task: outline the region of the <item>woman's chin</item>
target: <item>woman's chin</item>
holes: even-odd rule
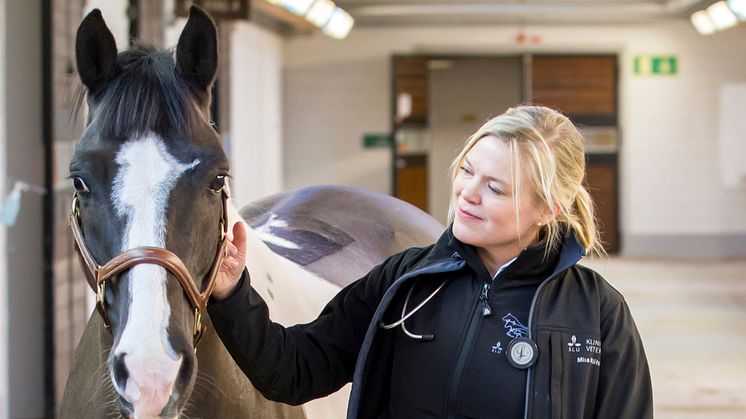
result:
[[[466,244],[474,244],[476,241],[477,235],[473,228],[470,228],[462,224],[457,220],[453,222],[453,227],[452,229],[454,237],[460,241]]]

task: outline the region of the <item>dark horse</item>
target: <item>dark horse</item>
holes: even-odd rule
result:
[[[223,418],[246,417],[273,418],[331,417],[344,415],[344,395],[333,406],[325,406],[323,400],[304,409],[264,400],[240,371],[210,327],[209,317],[202,318],[216,268],[222,260],[224,237],[237,213],[230,206],[227,190],[228,161],[209,119],[210,90],[217,67],[217,38],[214,24],[204,12],[194,6],[174,54],[140,47],[118,54],[113,37],[96,9],[84,19],[78,31],[76,51],[79,74],[87,92],[90,116],[69,168],[76,192],[70,219],[86,277],[97,294],[97,313],[93,313],[77,348],[59,414],[63,418],[96,418],[121,416],[139,418]],[[274,319],[282,323],[309,321],[335,292],[391,254],[411,246],[431,243],[443,227],[418,209],[388,196],[342,187],[314,187],[272,196],[241,211],[250,225],[248,266],[252,273],[252,284],[267,298]]]

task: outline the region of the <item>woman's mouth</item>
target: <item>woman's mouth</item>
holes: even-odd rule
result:
[[[463,219],[469,221],[481,221],[481,218],[467,211],[462,208],[458,208],[458,215]]]

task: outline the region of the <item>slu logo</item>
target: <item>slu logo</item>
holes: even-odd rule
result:
[[[519,321],[515,316],[510,313],[501,318],[504,322],[504,326],[507,330],[506,335],[511,338],[514,339],[521,337],[524,337],[528,335],[528,328]]]
[[[571,341],[567,344],[568,346],[568,351],[571,352],[580,352],[580,349],[581,345],[577,340],[576,336],[572,334],[571,339]]]
[[[497,345],[492,346],[491,352],[493,353],[500,354],[502,353],[503,349],[501,346],[501,342],[499,341],[495,344]]]

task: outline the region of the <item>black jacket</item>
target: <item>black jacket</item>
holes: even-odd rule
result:
[[[449,228],[435,245],[424,248],[413,248],[389,258],[364,277],[341,290],[327,305],[317,319],[307,324],[285,328],[269,321],[266,305],[244,277],[235,294],[220,302],[214,302],[208,306],[209,314],[224,344],[243,371],[267,398],[291,404],[299,404],[334,392],[352,379],[353,386],[348,409],[348,418],[378,418],[387,416],[394,349],[394,334],[380,328],[382,320],[395,318],[401,311],[403,290],[408,290],[414,279],[462,281],[480,269],[473,261],[474,250],[453,237]],[[524,418],[649,418],[653,416],[652,393],[648,365],[639,335],[623,297],[595,272],[576,264],[584,251],[571,233],[566,237],[554,261],[555,267],[539,285],[531,303],[528,325],[529,336],[538,346],[539,359],[527,372]]]

